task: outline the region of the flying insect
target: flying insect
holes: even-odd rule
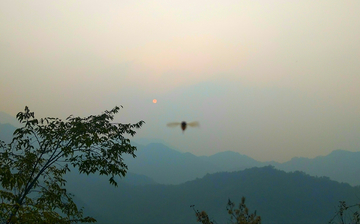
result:
[[[179,125],[180,125],[181,128],[184,134],[185,129],[186,131],[187,126],[194,127],[199,127],[199,122],[196,121],[188,123],[184,121],[180,122],[172,122],[167,124],[168,127],[175,127]]]

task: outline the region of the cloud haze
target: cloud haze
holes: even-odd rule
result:
[[[358,151],[360,147],[360,62],[360,24],[360,1],[202,1],[93,1],[1,1],[0,7],[0,111],[14,115],[27,105],[39,116],[55,116],[64,118],[71,114],[83,116],[109,109],[117,105],[125,106],[117,118],[120,122],[136,122],[144,119],[146,124],[138,133],[138,137],[161,138],[183,151],[188,151],[198,155],[209,155],[219,151],[234,150],[260,160],[284,161],[294,156],[312,157],[326,154],[335,149]],[[187,130],[183,136],[180,129],[170,129],[165,126],[168,121],[197,120],[202,127]],[[159,101],[155,104],[151,103],[154,98]]]

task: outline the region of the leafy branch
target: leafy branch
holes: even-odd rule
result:
[[[131,145],[129,140],[124,135],[134,136],[136,133],[135,129],[140,129],[144,121],[133,124],[112,123],[115,114],[119,111],[121,107],[116,107],[99,115],[92,115],[85,118],[70,116],[64,121],[60,119],[48,117],[40,120],[36,119],[33,113],[26,106],[24,112],[19,112],[16,117],[24,126],[15,130],[13,140],[8,144],[0,140],[0,179],[2,187],[0,191],[0,217],[8,223],[31,223],[35,222],[60,223],[89,222],[97,221],[90,217],[83,217],[83,209],[78,209],[71,196],[66,190],[66,181],[62,176],[71,171],[69,166],[76,168],[81,173],[91,174],[96,173],[109,176],[110,184],[117,186],[114,176],[126,176],[127,167],[122,158],[122,154],[129,154],[135,157],[136,147]]]

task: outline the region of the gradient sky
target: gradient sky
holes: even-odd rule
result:
[[[111,109],[118,104],[124,106],[115,120],[133,123],[143,119],[146,123],[136,137],[162,139],[181,151],[201,155],[209,155],[222,151],[232,150],[261,161],[273,160],[282,162],[296,156],[311,157],[327,154],[336,149],[360,151],[360,0],[331,1],[327,0],[277,1],[273,0],[259,1],[242,0],[122,1],[115,0],[39,1],[0,1],[0,110],[14,116],[27,105],[38,118],[48,116],[65,118],[69,115],[84,116]],[[189,129],[182,135],[180,128],[168,128],[165,123],[183,120],[200,122],[201,127]],[[154,105],[153,99],[159,100]]]

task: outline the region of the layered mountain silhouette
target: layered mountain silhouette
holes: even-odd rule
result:
[[[226,171],[237,171],[253,167],[261,167],[271,165],[278,169],[286,171],[301,171],[314,176],[326,176],[336,181],[349,183],[354,186],[360,184],[360,156],[360,152],[351,152],[343,150],[336,150],[326,156],[319,156],[313,159],[296,157],[289,161],[284,163],[278,163],[273,161],[265,162],[259,162],[245,155],[230,151],[222,152],[209,156],[196,156],[190,153],[183,153],[172,149],[160,143],[152,143],[145,146],[141,145],[137,145],[138,150],[136,153],[137,157],[134,159],[129,157],[125,157],[125,161],[132,172],[145,175],[150,177],[155,181],[162,184],[179,184],[202,177],[207,174]]]
[[[223,172],[205,175],[204,177],[178,185],[132,185],[128,183],[120,182],[118,187],[111,186],[105,178],[100,178],[93,175],[81,177],[69,184],[68,189],[84,202],[90,211],[94,211],[107,219],[97,218],[100,223],[106,222],[113,223],[196,223],[195,213],[190,206],[195,204],[195,209],[206,211],[211,219],[219,223],[228,223],[229,217],[226,211],[226,205],[229,198],[237,204],[241,201],[243,195],[246,199],[246,203],[251,212],[255,211],[261,216],[263,223],[327,223],[334,215],[339,201],[345,201],[349,204],[359,203],[360,187],[353,187],[348,184],[333,181],[326,177],[313,177],[299,171],[288,173],[276,169],[270,166],[258,168],[252,168],[234,172]]]
[[[360,171],[360,152],[353,152],[342,150],[336,150],[325,156],[319,156],[313,159],[296,157],[284,163],[278,163],[273,161],[265,162],[260,162],[239,153],[230,151],[222,152],[209,156],[196,156],[188,152],[184,153],[173,149],[161,143],[152,143],[145,145],[140,144],[135,141],[131,142],[137,146],[136,158],[124,155],[125,162],[132,173],[147,176],[157,183],[164,184],[179,184],[202,177],[207,174],[226,171],[237,171],[253,167],[261,167],[271,165],[278,169],[286,171],[294,171],[298,170],[314,176],[326,176],[336,181],[349,183],[354,186],[360,184],[360,178],[358,174]],[[4,124],[0,122],[0,139],[9,142],[12,140],[12,134],[16,128],[12,125],[8,123]],[[140,143],[148,143],[147,139],[142,139]]]
[[[356,185],[360,185],[360,152],[353,152],[342,150],[336,150],[325,156],[319,156],[315,158],[311,159],[307,158],[296,157],[287,162],[274,164],[276,168],[286,171],[294,171],[299,170],[304,172],[313,176],[325,176],[329,177],[334,180],[341,182],[345,182],[350,184],[354,186]]]
[[[195,209],[204,210],[218,223],[225,223],[229,221],[229,216],[226,212],[227,199],[230,199],[238,204],[242,196],[246,196],[246,203],[251,212],[257,209],[257,214],[261,216],[264,223],[327,223],[333,216],[337,209],[338,201],[345,201],[349,204],[359,203],[360,189],[360,179],[358,175],[360,170],[360,152],[351,152],[343,150],[336,150],[325,156],[320,156],[313,159],[295,157],[286,163],[266,162],[259,162],[245,155],[230,151],[223,152],[208,156],[196,156],[190,153],[184,153],[173,149],[168,145],[142,140],[143,145],[132,141],[137,147],[136,158],[124,155],[124,162],[128,165],[129,171],[125,178],[116,178],[120,186],[116,187],[109,184],[108,177],[95,174],[87,176],[79,173],[74,170],[66,175],[68,191],[75,194],[75,201],[81,206],[85,207],[85,215],[93,216],[98,219],[99,223],[196,223],[195,213],[189,205],[195,205]],[[12,134],[16,128],[8,123],[2,123],[0,118],[0,139],[9,142],[12,138]]]
[[[196,156],[190,153],[182,153],[175,150],[171,149],[160,143],[152,143],[146,146],[137,145],[136,159],[129,156],[124,156],[124,162],[128,165],[128,169],[135,173],[145,175],[151,178],[158,183],[167,184],[179,184],[203,176],[208,173],[218,172],[219,168],[215,166],[211,163]]]

